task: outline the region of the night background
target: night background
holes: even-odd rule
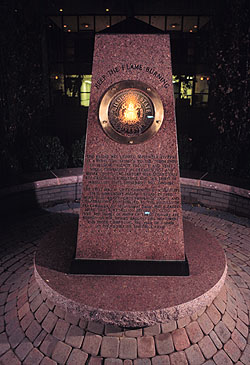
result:
[[[237,184],[249,187],[250,169],[249,76],[249,2],[244,0],[202,1],[92,1],[25,1],[2,1],[0,5],[0,111],[1,115],[0,134],[0,171],[2,185],[21,182],[29,175],[42,171],[73,167],[81,167],[83,162],[83,149],[87,118],[91,81],[91,72],[95,32],[129,32],[136,33],[165,32],[170,34],[172,50],[172,61],[181,176],[213,176],[212,181],[237,181]]]

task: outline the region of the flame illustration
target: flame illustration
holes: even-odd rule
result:
[[[120,111],[119,115],[120,119],[123,123],[130,124],[134,124],[141,120],[143,114],[143,110],[140,104],[137,100],[136,96],[132,94],[133,95],[128,95],[127,98],[122,105]]]
[[[124,114],[124,118],[125,120],[138,121],[138,116],[137,111],[138,107],[132,103],[129,103],[128,107],[125,110]]]

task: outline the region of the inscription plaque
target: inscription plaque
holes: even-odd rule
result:
[[[163,119],[163,106],[160,98],[157,92],[151,87],[141,81],[126,80],[112,85],[106,92],[102,98],[99,110],[99,119],[102,127],[105,133],[116,142],[134,144],[143,142],[154,135],[160,129]]]

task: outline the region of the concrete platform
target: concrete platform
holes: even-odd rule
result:
[[[19,219],[1,227],[0,238],[1,242],[0,251],[0,363],[9,365],[22,364],[47,364],[130,365],[166,365],[195,364],[218,365],[227,364],[248,365],[250,356],[249,318],[250,298],[250,220],[227,213],[199,207],[184,206],[184,217],[189,221],[201,227],[222,243],[228,262],[228,273],[225,283],[217,297],[210,303],[191,316],[186,316],[179,320],[131,330],[84,320],[78,316],[70,315],[53,304],[43,294],[35,281],[33,267],[33,256],[39,242],[47,232],[59,225],[68,222],[72,214],[77,214],[77,209],[72,203],[51,208],[49,212],[42,211],[26,212]],[[151,293],[147,293],[150,300]]]
[[[218,241],[205,231],[185,220],[184,225],[184,231],[186,254],[189,265],[190,276],[113,276],[74,275],[70,274],[70,267],[76,245],[77,222],[73,222],[60,226],[41,240],[40,245],[35,257],[35,277],[40,288],[49,300],[63,309],[88,320],[98,320],[105,323],[110,323],[125,327],[147,326],[172,320],[177,320],[188,315],[192,315],[211,302],[219,293],[224,283],[226,275],[226,261],[224,252]]]

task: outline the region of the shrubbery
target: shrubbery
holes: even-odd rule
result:
[[[6,149],[2,151],[0,156],[1,176],[7,181],[11,180],[24,172],[29,172],[42,171],[72,167],[82,167],[84,160],[84,148],[85,136],[79,140],[75,140],[67,154],[65,149],[61,143],[59,138],[55,136],[41,136],[33,138],[19,155]],[[194,140],[187,135],[180,135],[178,139],[179,161],[181,169],[192,170],[199,170],[202,172],[208,172],[212,174],[231,177],[250,178],[250,164],[248,156],[250,156],[250,143],[236,146],[219,136],[212,141],[206,146],[202,150],[196,145]]]
[[[193,145],[193,140],[187,135],[180,135],[178,138],[178,144],[179,160],[180,168],[183,169],[191,169],[193,165],[194,156],[195,152],[195,149]]]
[[[84,157],[84,153],[85,137],[81,137],[83,138],[80,140],[76,140],[72,145],[71,149],[71,153],[72,163],[74,167],[82,167],[83,165]]]
[[[248,81],[249,75],[249,48],[250,44],[249,29],[249,20],[250,12],[247,0],[227,0],[226,5],[227,11],[225,12],[225,4],[222,10],[224,18],[223,23],[221,20],[221,13],[214,18],[211,44],[210,51],[211,74],[210,81],[210,103],[212,109],[209,118],[216,127],[219,134],[214,143],[210,145],[206,152],[207,168],[218,174],[247,178],[250,177],[249,157],[250,149],[249,96],[250,97]]]
[[[235,146],[227,144],[222,140],[218,140],[213,143],[207,146],[205,152],[205,156],[203,161],[204,170],[214,174],[224,175],[228,176],[232,176],[236,174],[238,163],[238,155],[235,151]]]
[[[10,178],[18,174],[22,171],[19,160],[18,159],[16,155],[16,154],[13,153],[13,154],[6,150],[2,150],[0,154],[0,173],[1,177],[8,180]]]
[[[250,145],[241,145],[229,142],[222,138],[218,138],[215,142],[208,145],[205,151],[205,157],[202,161],[202,164],[205,170],[213,174],[224,176],[233,177],[250,178],[250,164],[248,156],[250,155]]]
[[[30,167],[31,171],[41,171],[55,169],[64,168],[68,167],[68,160],[69,160],[68,156],[65,152],[63,147],[58,137],[42,136],[43,137],[38,137],[32,140],[29,150],[28,156],[29,160],[26,164]]]

